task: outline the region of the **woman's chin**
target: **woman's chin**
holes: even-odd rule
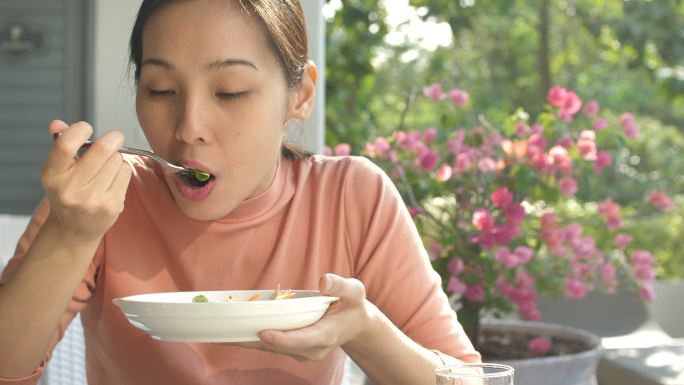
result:
[[[218,184],[213,180],[201,187],[189,186],[183,183],[177,178],[171,177],[167,182],[177,205],[183,214],[192,219],[200,221],[210,221],[217,220],[224,217],[240,203],[232,203],[230,199],[226,199],[226,194],[218,194]],[[219,195],[224,199],[216,199]]]

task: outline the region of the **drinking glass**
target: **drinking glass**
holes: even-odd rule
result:
[[[509,366],[500,364],[486,363],[477,364],[463,363],[444,366],[437,368],[435,372],[436,374],[437,385],[513,385],[513,381],[514,369]]]

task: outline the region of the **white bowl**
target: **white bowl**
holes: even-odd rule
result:
[[[264,298],[273,298],[275,290],[246,290],[244,291],[210,291],[157,293],[137,295],[114,299],[113,303],[118,306],[132,324],[148,333],[151,337],[159,340],[181,342],[242,342],[259,340],[257,333],[263,330],[291,330],[311,325],[321,318],[332,302],[337,301],[337,297],[322,296],[319,291],[303,290],[292,290],[294,298],[282,300],[266,300],[246,301],[258,292]],[[192,299],[201,293],[210,301],[207,303],[193,303]],[[228,297],[241,299],[236,302],[225,302]]]

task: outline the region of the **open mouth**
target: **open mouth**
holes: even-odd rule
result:
[[[185,185],[194,188],[201,188],[207,185],[211,181],[216,178],[214,176],[206,172],[196,169],[192,170],[178,173],[179,177]]]

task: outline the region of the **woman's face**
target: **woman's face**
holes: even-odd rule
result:
[[[161,156],[176,163],[211,173],[212,179],[203,187],[177,175],[166,175],[166,181],[178,205],[187,216],[200,220],[213,220],[225,216],[241,202],[260,193],[271,184],[278,162],[284,123],[295,115],[296,93],[288,90],[282,67],[269,45],[265,33],[256,19],[244,13],[238,3],[224,0],[174,1],[154,13],[144,26],[142,59],[136,106],[140,123],[152,149]]]

